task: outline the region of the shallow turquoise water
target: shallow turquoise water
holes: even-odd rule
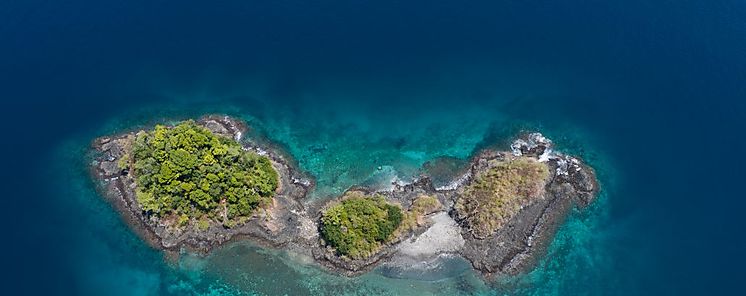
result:
[[[606,245],[616,234],[607,225],[607,197],[614,183],[611,169],[602,154],[593,147],[592,137],[575,129],[541,130],[560,140],[558,144],[564,151],[584,157],[598,170],[605,190],[594,206],[582,213],[573,213],[558,234],[546,256],[534,271],[517,277],[483,281],[461,258],[443,262],[439,270],[428,270],[402,278],[394,278],[379,270],[354,278],[334,276],[314,265],[311,259],[277,250],[266,250],[244,242],[228,245],[206,258],[186,256],[175,262],[166,261],[159,252],[146,246],[119,219],[117,213],[96,194],[86,172],[88,142],[95,136],[148,125],[154,122],[166,122],[213,112],[230,114],[248,121],[253,131],[247,136],[273,141],[295,156],[301,168],[318,181],[317,187],[310,198],[329,198],[356,184],[381,185],[396,179],[405,181],[418,174],[423,163],[440,156],[467,158],[477,149],[485,146],[504,145],[519,129],[540,129],[540,123],[512,119],[484,110],[473,109],[459,113],[431,110],[397,118],[396,124],[389,119],[349,111],[339,115],[340,108],[318,111],[336,115],[321,118],[282,114],[282,110],[268,114],[256,114],[227,102],[217,109],[188,107],[178,108],[151,107],[124,114],[93,132],[78,135],[55,148],[53,173],[64,171],[65,178],[57,180],[60,202],[75,211],[82,231],[76,231],[76,266],[74,275],[81,283],[81,291],[93,294],[121,291],[123,295],[142,294],[182,294],[341,295],[457,295],[515,293],[544,295],[563,292],[563,285],[601,278],[614,265],[607,253],[612,246]],[[597,274],[588,274],[587,270],[595,270]],[[153,114],[146,110],[160,110]]]
[[[742,294],[746,261],[743,212],[744,123],[746,116],[746,45],[744,1],[649,1],[645,0],[563,1],[468,1],[261,1],[99,1],[83,0],[55,1],[0,1],[0,120],[2,124],[2,224],[4,228],[1,258],[6,265],[1,294],[145,295],[262,294],[514,294],[539,295]],[[484,283],[457,260],[447,261],[432,274],[402,276],[383,269],[352,279],[333,276],[289,254],[243,246],[229,246],[208,258],[188,258],[170,264],[135,236],[95,191],[87,175],[85,155],[93,138],[133,127],[218,112],[245,118],[256,132],[281,145],[319,183],[311,198],[329,198],[353,184],[382,185],[395,178],[405,181],[419,173],[422,163],[444,155],[462,161],[483,146],[505,145],[518,130],[540,130],[553,139],[563,151],[581,156],[597,169],[604,191],[590,210],[573,214],[563,225],[546,256],[526,275]]]

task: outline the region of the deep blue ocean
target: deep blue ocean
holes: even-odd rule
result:
[[[402,295],[744,295],[746,281],[746,195],[743,190],[746,146],[746,1],[641,0],[535,1],[367,1],[263,1],[82,1],[0,0],[0,104],[2,128],[1,295]],[[380,269],[356,278],[337,277],[292,254],[239,243],[224,247],[207,258],[187,256],[173,263],[139,239],[120,219],[116,212],[97,194],[86,170],[90,141],[96,137],[159,122],[194,117],[209,113],[225,113],[248,120],[255,135],[280,143],[319,184],[310,198],[328,198],[355,184],[372,184],[413,177],[425,161],[444,156],[466,159],[482,147],[503,145],[521,130],[538,130],[554,140],[561,151],[585,158],[598,172],[604,190],[590,210],[571,214],[536,268],[524,275],[485,282],[456,258],[426,275],[393,276]]]

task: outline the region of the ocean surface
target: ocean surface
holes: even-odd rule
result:
[[[744,293],[746,237],[744,178],[746,86],[746,1],[599,1],[362,1],[81,1],[0,0],[0,104],[2,127],[1,295],[616,295],[735,295]],[[254,136],[274,141],[295,157],[300,168],[316,178],[318,185],[310,198],[329,198],[355,184],[379,185],[396,180],[407,181],[419,173],[424,162],[445,156],[465,163],[474,152],[487,147],[504,147],[521,130],[542,131],[564,152],[582,157],[597,170],[603,190],[588,211],[573,211],[534,270],[522,275],[484,281],[462,259],[448,257],[425,269],[402,272],[381,268],[356,278],[340,277],[318,268],[306,258],[241,242],[226,246],[205,258],[186,256],[173,263],[139,239],[96,192],[87,172],[89,144],[95,137],[168,121],[221,112],[247,120]]]

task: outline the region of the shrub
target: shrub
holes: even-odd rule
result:
[[[198,220],[196,225],[198,230],[200,231],[204,231],[208,230],[209,226],[210,225],[208,220],[204,218],[203,218],[199,220]]]
[[[183,214],[179,216],[177,223],[178,226],[185,226],[188,224],[189,220],[190,219],[188,215],[184,214]]]

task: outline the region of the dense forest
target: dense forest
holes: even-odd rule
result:
[[[278,175],[268,158],[242,149],[241,145],[234,140],[216,135],[192,121],[185,121],[173,127],[158,125],[153,131],[139,132],[133,141],[130,156],[123,159],[121,166],[132,169],[137,185],[137,199],[143,211],[149,214],[161,217],[168,215],[178,217],[178,224],[183,225],[198,218],[200,228],[207,228],[206,218],[220,221],[229,228],[242,218],[250,216],[258,208],[269,204],[278,186]]]
[[[389,240],[402,222],[404,215],[400,207],[386,202],[380,195],[370,196],[357,192],[349,192],[342,201],[328,209],[323,214],[321,220],[322,224],[321,233],[326,242],[335,248],[340,255],[345,255],[354,259],[365,258],[374,253],[381,245]]]

